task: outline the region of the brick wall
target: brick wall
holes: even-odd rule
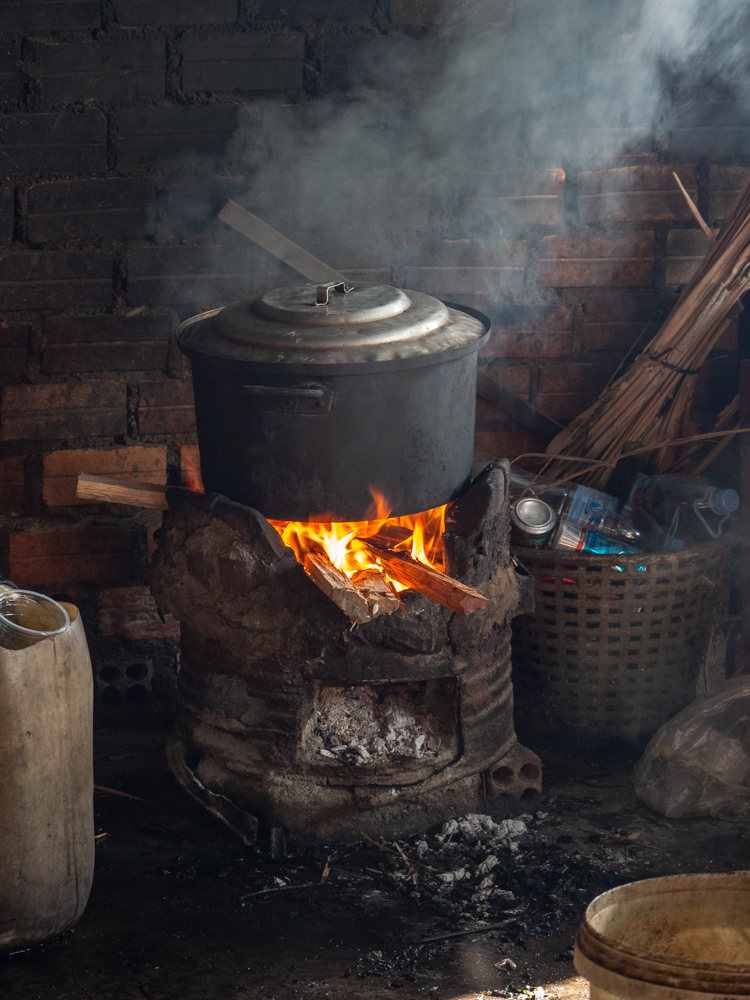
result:
[[[449,11],[435,0],[211,0],[0,0],[0,570],[26,585],[81,596],[106,585],[108,635],[117,617],[112,589],[143,585],[156,516],[143,512],[74,503],[72,486],[77,470],[173,483],[195,480],[195,433],[189,370],[174,343],[174,330],[181,318],[297,277],[215,220],[228,195],[251,204],[267,166],[295,156],[288,126],[293,120],[299,136],[314,134],[320,96],[352,103],[405,41],[425,57],[425,70],[412,97],[428,94],[444,52],[434,40],[454,15],[508,46],[527,25],[535,0],[463,1]],[[470,145],[449,177],[437,170],[402,179],[395,164],[384,185],[388,215],[364,211],[334,232],[295,224],[279,204],[269,220],[350,277],[393,282],[487,310],[495,326],[479,362],[499,381],[560,422],[569,420],[592,401],[631,350],[654,330],[705,253],[705,242],[670,178],[676,169],[708,220],[720,225],[750,168],[750,120],[744,106],[705,87],[684,100],[678,87],[668,93],[661,117],[635,130],[580,112],[574,99],[554,123],[515,122],[504,140],[513,163],[476,158]],[[480,450],[511,456],[544,444],[489,404],[479,401],[476,444]],[[715,358],[705,408],[718,408],[733,391],[732,335]],[[361,207],[371,194],[352,178],[348,189],[334,192],[344,205]],[[602,136],[616,155],[601,158]],[[133,640],[138,614],[124,631]],[[387,69],[393,89],[402,78]]]

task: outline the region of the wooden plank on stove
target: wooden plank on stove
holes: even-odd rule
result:
[[[321,283],[345,281],[344,276],[316,258],[235,202],[230,198],[218,216],[221,220],[271,254],[297,271],[310,281]]]
[[[465,585],[441,572],[412,559],[408,554],[380,547],[373,539],[365,539],[365,543],[372,553],[377,555],[388,575],[403,585],[415,590],[457,613],[465,615],[488,608],[490,603],[489,599],[474,589]]]
[[[77,476],[76,498],[95,503],[109,502],[167,511],[166,486],[137,481],[125,480],[82,473]]]
[[[547,441],[551,441],[562,429],[562,425],[533,407],[516,394],[502,386],[480,369],[477,373],[477,393],[485,400],[500,409],[522,426],[532,431]]]
[[[326,596],[342,610],[355,624],[362,624],[370,620],[370,607],[367,599],[348,578],[345,574],[336,568],[323,552],[305,553],[303,564],[305,570],[312,580]]]

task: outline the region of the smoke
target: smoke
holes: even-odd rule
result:
[[[301,104],[259,103],[250,108],[234,141],[248,178],[239,201],[339,270],[371,269],[398,282],[404,267],[433,260],[428,251],[434,239],[472,240],[476,257],[456,256],[453,264],[485,263],[505,240],[532,232],[535,226],[578,222],[574,215],[562,216],[562,191],[550,169],[562,167],[573,181],[579,171],[676,159],[669,142],[677,106],[687,121],[704,93],[744,99],[748,88],[748,5],[746,0],[514,0],[450,0],[437,33],[413,38],[406,33],[343,38],[348,65],[344,91]],[[543,211],[542,198],[557,198],[558,219]]]

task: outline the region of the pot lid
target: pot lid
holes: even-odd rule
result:
[[[362,282],[320,284],[302,284],[275,289],[257,298],[196,316],[182,324],[178,330],[178,344],[185,353],[209,361],[260,364],[317,365],[357,364],[415,359],[464,347],[477,349],[489,330],[489,321],[448,306],[429,294]]]

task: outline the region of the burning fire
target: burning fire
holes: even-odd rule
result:
[[[271,520],[270,522],[279,532],[286,545],[292,548],[301,563],[306,552],[323,551],[334,566],[350,578],[363,571],[382,573],[396,591],[405,590],[405,586],[394,580],[385,572],[376,554],[366,547],[362,540],[376,535],[382,531],[395,528],[403,529],[403,539],[390,540],[387,547],[410,554],[416,560],[436,570],[444,571],[444,552],[443,537],[447,505],[413,515],[389,518],[390,506],[383,495],[371,486],[370,491],[374,498],[373,519],[360,522],[294,522]]]

